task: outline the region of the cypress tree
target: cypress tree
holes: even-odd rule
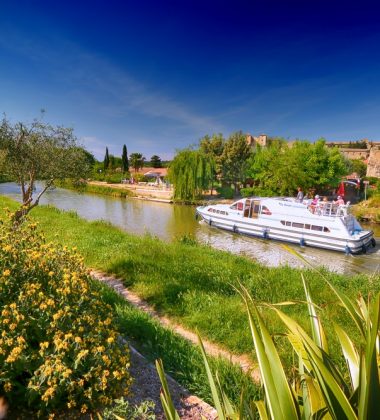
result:
[[[106,151],[104,161],[104,171],[106,171],[109,167],[110,160],[109,156],[108,147],[106,147]]]
[[[123,145],[122,158],[122,168],[124,173],[129,171],[129,164],[127,152],[127,148],[125,144]]]

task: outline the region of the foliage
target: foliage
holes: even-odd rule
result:
[[[53,186],[54,181],[67,178],[78,179],[86,176],[89,168],[88,161],[89,155],[85,153],[83,148],[78,147],[77,142],[72,129],[48,124],[36,119],[30,125],[20,122],[13,124],[4,117],[0,127],[0,171],[20,184],[22,195],[22,207],[14,215],[14,220],[17,224],[30,210],[39,204],[39,200],[46,190]],[[35,184],[37,180],[45,180],[45,185],[34,199]]]
[[[234,196],[234,191],[231,187],[225,186],[221,187],[217,187],[216,189],[219,195],[220,194],[222,198],[228,199],[232,199]]]
[[[144,165],[145,157],[140,153],[132,153],[130,156],[130,164],[134,169],[136,173],[140,168],[142,168]]]
[[[161,168],[162,166],[161,158],[158,156],[156,155],[154,155],[152,156],[150,161],[153,168]]]
[[[102,302],[77,252],[45,240],[41,234],[37,233],[35,224],[25,224],[15,228],[5,221],[0,226],[0,299],[2,332],[0,340],[0,389],[12,406],[39,410],[40,413],[62,409],[76,409],[83,413],[111,403],[113,398],[120,395],[121,390],[128,391],[130,377],[127,369],[129,359],[127,346],[119,342],[110,307]]]
[[[312,301],[309,287],[304,277],[302,277],[310,320],[312,335],[308,335],[304,329],[297,322],[282,311],[281,306],[292,304],[291,301],[276,305],[256,303],[246,289],[242,286],[241,293],[247,309],[250,328],[259,365],[265,393],[265,401],[250,401],[245,398],[242,389],[242,399],[239,405],[234,405],[227,397],[218,379],[218,373],[213,374],[209,364],[201,341],[200,343],[210,386],[219,419],[246,418],[256,419],[258,414],[261,419],[303,419],[329,417],[329,418],[366,419],[376,418],[378,413],[378,402],[380,397],[379,362],[380,293],[368,305],[360,294],[356,301],[350,298],[333,286],[329,279],[322,275],[326,285],[346,312],[351,322],[350,329],[345,329],[335,323],[335,330],[346,365],[344,369],[332,359],[324,329],[316,306]],[[259,309],[260,306],[268,307],[279,317],[286,327],[286,336],[298,359],[298,369],[291,382],[287,377],[273,339],[266,326]],[[177,414],[171,405],[170,394],[162,393],[161,397],[164,406],[172,409],[167,411],[167,419],[175,419]],[[158,370],[163,384],[165,383],[162,366],[158,365]],[[359,344],[355,344],[357,333],[360,337]]]
[[[108,148],[107,146],[106,149],[104,160],[103,163],[104,171],[105,171],[109,168],[110,162],[110,160]]]
[[[236,192],[238,188],[238,183],[244,182],[246,177],[247,163],[251,153],[251,149],[246,140],[246,136],[240,131],[232,134],[228,139],[224,145],[223,152],[221,156],[222,176],[223,181],[229,183],[233,183]]]
[[[108,183],[109,184],[119,184],[124,176],[120,173],[113,173],[109,171],[104,175],[104,181]]]
[[[222,134],[213,134],[211,137],[207,135],[200,139],[199,144],[199,150],[205,155],[211,158],[215,163],[215,170],[213,182],[221,178],[222,172],[222,158],[225,142],[225,140]]]
[[[363,160],[359,159],[353,159],[351,160],[350,161],[350,171],[353,172],[357,173],[360,178],[361,178],[365,176],[367,171],[367,166],[365,162]]]
[[[177,153],[169,169],[169,180],[174,186],[174,199],[185,200],[194,200],[201,197],[203,191],[208,188],[213,176],[215,164],[213,160],[199,151],[186,149]]]
[[[251,197],[255,196],[260,197],[271,197],[277,195],[270,189],[268,189],[257,186],[253,187],[241,188],[240,192],[243,197]]]
[[[359,140],[361,141],[356,141],[354,142],[350,141],[348,145],[347,144],[348,148],[361,149],[367,149],[367,144],[365,140]]]
[[[154,413],[155,404],[151,401],[146,401],[142,402],[139,406],[131,406],[131,404],[122,397],[121,398],[114,400],[114,406],[107,408],[103,411],[102,415],[98,415],[100,420],[113,420],[117,419],[136,420],[154,420],[156,417]]]
[[[312,189],[322,189],[329,185],[337,186],[342,176],[346,174],[348,169],[345,160],[337,148],[329,148],[325,147],[325,142],[322,138],[314,144],[304,141],[297,141],[290,147],[285,141],[281,140],[272,141],[269,147],[263,148],[258,147],[255,154],[250,159],[249,164],[248,175],[254,179],[259,187],[271,192],[271,195],[293,195],[299,185],[305,191]]]
[[[127,148],[125,144],[123,145],[122,156],[122,167],[123,173],[128,172],[129,170],[129,163],[128,159]]]

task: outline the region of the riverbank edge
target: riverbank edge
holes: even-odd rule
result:
[[[354,205],[353,208],[353,213],[356,218],[360,221],[367,222],[367,223],[379,225],[380,223],[380,208],[375,206],[371,206],[371,199],[364,201]]]

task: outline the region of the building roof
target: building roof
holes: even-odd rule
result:
[[[140,168],[136,173],[133,168],[130,168],[131,175],[132,174],[137,174],[135,173],[141,174],[147,176],[158,176],[163,177],[167,176],[168,170],[168,168],[160,168],[146,167],[142,167],[144,168]]]

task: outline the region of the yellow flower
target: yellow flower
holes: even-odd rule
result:
[[[114,338],[113,337],[109,337],[107,340],[108,343],[113,343],[114,342]]]
[[[6,382],[4,385],[4,391],[6,392],[10,392],[12,388],[12,384],[10,382]]]
[[[51,277],[54,276],[54,272],[53,271],[49,271],[48,275]]]
[[[9,269],[7,269],[3,271],[3,276],[6,277],[10,276],[11,273]]]
[[[41,341],[40,346],[41,349],[48,348],[49,344],[49,342],[42,342]]]
[[[83,404],[81,408],[81,413],[86,413],[88,409],[87,405],[85,404]]]

